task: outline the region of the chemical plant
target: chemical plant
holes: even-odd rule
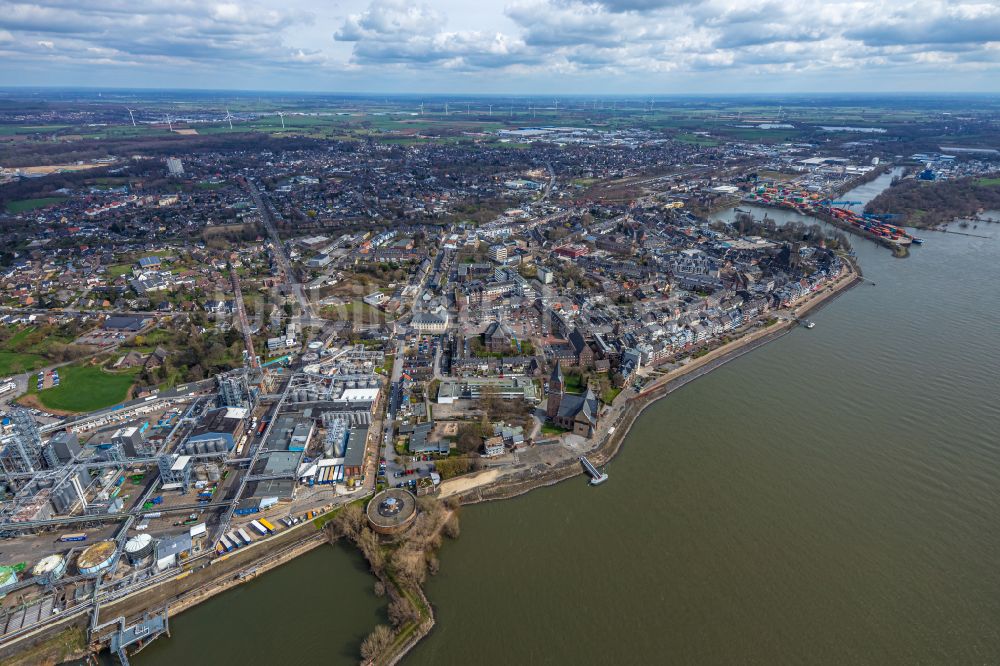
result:
[[[373,371],[383,363],[382,353],[350,347],[313,353],[311,364],[297,371],[246,368],[79,417],[52,421],[30,409],[13,406],[5,417],[0,448],[0,537],[4,538],[0,566],[0,641],[8,641],[64,618],[87,616],[91,641],[131,646],[128,632],[149,622],[166,629],[165,611],[129,629],[123,617],[106,622],[99,609],[162,582],[199,571],[214,561],[243,555],[242,551],[344,502],[371,491],[374,472],[366,473],[370,437],[384,379]]]

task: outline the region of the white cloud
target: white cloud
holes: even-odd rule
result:
[[[253,80],[279,82],[283,72],[307,80],[307,71],[331,77],[344,72],[368,75],[365,82],[395,81],[412,71],[460,90],[482,71],[515,85],[517,81],[579,81],[579,87],[593,89],[592,81],[634,81],[632,85],[653,84],[657,75],[701,79],[709,72],[729,73],[730,80],[754,76],[766,84],[768,75],[799,76],[804,90],[826,88],[822,73],[854,72],[857,81],[884,75],[909,76],[918,84],[928,72],[942,79],[964,71],[996,71],[1000,41],[1000,3],[980,0],[828,0],[820,4],[812,0],[701,0],[482,0],[474,5],[463,0],[345,0],[347,7],[313,5],[309,0],[217,0],[7,0],[0,15],[0,41],[5,61],[42,66],[51,57],[55,72],[64,60],[100,58],[101,65],[120,64],[155,74],[167,68],[197,67],[202,75],[223,64],[229,72],[270,72]],[[0,82],[16,82],[18,67],[8,67]]]

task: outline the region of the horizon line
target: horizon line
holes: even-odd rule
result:
[[[285,90],[273,89],[163,87],[101,87],[86,85],[32,85],[0,84],[0,91],[51,90],[89,92],[181,92],[285,95],[290,94],[315,95],[421,97],[461,96],[468,97],[577,97],[582,98],[607,97],[641,97],[647,99],[682,97],[822,96],[826,97],[843,96],[859,96],[882,97],[917,95],[932,97],[973,96],[989,96],[1000,97],[1000,91],[959,91],[935,92],[923,90],[889,91],[880,92],[844,90],[840,91],[811,91],[789,92],[770,91],[748,92],[689,92],[653,93],[647,92],[617,93],[582,93],[480,92],[434,92],[348,91]]]

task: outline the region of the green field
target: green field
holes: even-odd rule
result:
[[[683,133],[677,135],[675,138],[680,142],[709,147],[719,145],[719,141],[712,138],[693,134]]]
[[[130,264],[115,264],[107,267],[106,271],[109,276],[118,277],[130,273],[133,266]]]
[[[53,132],[70,127],[67,125],[46,125],[42,126],[16,125],[4,125],[0,127],[0,135],[11,135]]]
[[[43,351],[38,344],[25,347],[24,343],[27,337],[36,331],[36,327],[27,327],[16,332],[12,337],[5,341],[0,349],[0,375],[12,375],[35,370],[46,365],[46,359],[38,352]]]
[[[44,366],[46,362],[44,358],[36,354],[26,353],[20,353],[8,351],[0,351],[0,375],[14,375],[32,371]]]
[[[58,410],[76,412],[87,412],[111,406],[125,400],[139,370],[138,368],[114,373],[104,371],[100,367],[88,365],[69,365],[59,369],[61,383],[59,387],[37,391],[34,382],[29,382],[29,394],[37,394],[39,402],[45,407]]]
[[[6,207],[6,210],[11,213],[20,213],[40,208],[42,208],[65,201],[67,197],[47,197],[45,198],[27,199],[10,202]]]
[[[990,177],[988,178],[981,178],[975,182],[980,186],[1000,186],[1000,177]]]

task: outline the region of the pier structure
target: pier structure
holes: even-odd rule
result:
[[[581,456],[580,459],[581,464],[586,472],[591,476],[590,485],[598,485],[604,482],[609,478],[607,474],[599,471],[589,460],[586,456]]]
[[[156,638],[165,633],[169,636],[169,624],[167,608],[163,608],[160,612],[154,615],[145,614],[141,620],[130,626],[126,626],[124,617],[117,618],[113,623],[118,624],[118,628],[110,637],[110,651],[117,656],[123,666],[129,666],[127,650],[135,646],[133,654],[140,650]]]

